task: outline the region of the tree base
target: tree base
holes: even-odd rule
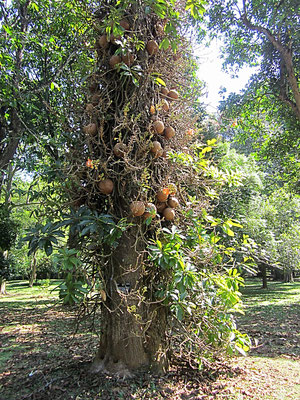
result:
[[[125,364],[121,361],[115,362],[111,359],[108,358],[103,360],[98,360],[96,359],[93,363],[90,368],[90,372],[94,374],[98,373],[102,373],[107,375],[116,377],[119,379],[123,379],[123,380],[132,378],[136,375],[135,374],[129,370]]]

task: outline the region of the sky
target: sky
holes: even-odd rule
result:
[[[220,42],[214,41],[209,48],[200,48],[196,50],[195,55],[199,57],[199,66],[198,75],[199,79],[206,82],[206,94],[201,99],[208,107],[208,112],[215,112],[219,101],[222,100],[222,95],[218,94],[220,87],[225,87],[228,95],[231,92],[238,92],[244,88],[250,77],[255,72],[254,68],[246,67],[239,71],[238,78],[232,78],[230,74],[222,71],[222,61],[218,55],[219,51]]]

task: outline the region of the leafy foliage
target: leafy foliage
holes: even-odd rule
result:
[[[8,210],[5,206],[0,204],[0,252],[2,253],[5,251],[9,250],[12,246],[16,238],[18,225],[17,224],[10,216],[10,212]]]
[[[214,212],[215,217],[233,216],[239,220],[242,226],[241,233],[248,238],[244,248],[245,255],[252,256],[257,264],[263,262],[272,267],[290,270],[299,268],[299,259],[297,250],[299,239],[299,196],[291,194],[283,188],[272,186],[273,192],[266,186],[267,181],[253,158],[239,154],[226,143],[219,146],[219,152],[221,156],[218,168],[234,170],[240,174],[241,180],[239,186],[224,186]],[[254,242],[250,247],[251,238]]]
[[[222,115],[224,130],[228,130],[230,126],[234,123],[234,137],[242,143],[251,143],[253,151],[257,153],[261,160],[268,160],[273,162],[273,174],[286,181],[291,181],[290,186],[296,188],[299,177],[299,168],[297,168],[297,157],[299,150],[300,96],[299,89],[299,35],[297,11],[298,2],[294,0],[266,2],[259,0],[240,1],[214,1],[210,3],[208,14],[208,32],[211,37],[221,36],[224,42],[223,50],[224,66],[230,68],[234,74],[245,65],[258,65],[260,69],[250,80],[245,90],[240,94],[231,94],[225,101],[221,102],[220,108]]]
[[[185,328],[188,339],[188,349],[191,354],[196,354],[201,366],[211,351],[219,351],[225,346],[229,353],[237,351],[244,354],[249,350],[250,341],[248,337],[237,331],[234,314],[243,311],[239,286],[243,284],[243,280],[233,265],[232,253],[234,249],[227,248],[219,242],[213,232],[209,233],[209,229],[196,217],[190,217],[191,226],[186,234],[173,225],[172,230],[164,229],[163,240],[156,240],[154,244],[149,245],[150,259],[163,272],[162,276],[168,276],[167,283],[158,283],[157,297],[170,307],[173,315],[177,319],[178,331]],[[203,353],[203,346],[199,347],[201,341],[207,351]],[[227,234],[231,233],[225,230]]]

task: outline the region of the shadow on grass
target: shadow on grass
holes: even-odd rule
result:
[[[11,309],[11,311],[15,311],[25,309],[33,309],[38,308],[44,310],[44,311],[50,308],[58,303],[58,299],[56,297],[55,299],[45,300],[22,300],[17,302],[15,301],[6,301],[5,303],[1,303],[1,309],[6,310],[8,313]],[[1,313],[0,315],[0,324],[1,322]],[[43,307],[41,306],[46,306],[47,304],[47,307]]]
[[[285,356],[293,358],[300,358],[300,342],[299,338],[300,324],[300,282],[284,284],[280,282],[271,282],[268,289],[261,289],[258,281],[254,282],[252,280],[249,285],[242,289],[245,305],[246,303],[245,316],[238,316],[238,326],[240,330],[247,333],[251,337],[253,346],[250,353],[252,355],[258,355],[264,357],[272,357]]]
[[[7,287],[7,295],[1,296],[0,299],[0,307],[8,312],[10,309],[16,311],[17,309],[30,308],[35,307],[39,308],[48,304],[51,305],[55,304],[58,300],[58,286],[61,281],[57,280],[52,280],[49,285],[49,281],[44,285],[42,280],[40,284],[29,288],[27,281],[12,281],[8,282]]]
[[[76,321],[76,315],[74,310],[66,309],[60,306],[37,308],[35,302],[32,309],[22,307],[17,309],[13,308],[4,310],[0,308],[0,316],[3,323],[0,333],[1,348],[0,353],[0,399],[10,400],[8,399],[18,400],[33,391],[35,387],[43,386],[46,379],[52,380],[56,370],[61,369],[61,378],[65,375],[64,369],[71,363],[86,362],[92,359],[98,344],[98,338],[87,331],[81,330],[75,335]],[[39,304],[49,304],[48,300],[42,300]],[[39,377],[39,382],[35,382],[34,377]]]

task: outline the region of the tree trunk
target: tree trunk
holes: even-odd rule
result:
[[[282,281],[284,276],[283,271],[281,270],[275,269],[274,272],[274,280],[277,281]]]
[[[34,282],[36,281],[36,269],[37,265],[36,258],[36,254],[34,253],[31,263],[30,277],[29,280],[29,287],[32,287]]]
[[[264,35],[265,35],[279,53],[283,62],[286,72],[286,78],[294,98],[290,99],[286,93],[282,98],[291,108],[300,121],[300,95],[299,86],[293,63],[292,48],[287,48],[280,40],[276,39],[275,35],[269,30],[261,26],[253,25],[249,20],[247,16],[247,12],[245,2],[244,3],[244,13],[242,17],[242,21],[246,27],[252,31],[255,31]]]
[[[0,295],[5,295],[7,294],[6,287],[6,282],[5,278],[0,277]]]
[[[284,283],[290,283],[294,282],[294,279],[292,270],[284,270]]]
[[[156,372],[162,372],[166,371],[168,364],[166,353],[166,340],[165,336],[166,320],[166,310],[161,304],[145,301],[145,296],[150,297],[147,293],[143,292],[143,280],[145,274],[143,260],[145,245],[142,239],[138,239],[138,227],[133,227],[122,236],[118,246],[113,252],[105,273],[106,286],[105,290],[106,294],[102,306],[102,327],[99,350],[92,366],[92,372],[104,372],[124,377],[131,377],[133,372],[152,369]]]
[[[260,264],[260,266],[259,267],[262,274],[262,287],[263,289],[267,289],[267,269],[265,264]]]

